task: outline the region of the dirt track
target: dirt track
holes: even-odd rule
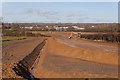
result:
[[[37,67],[37,68],[34,69],[34,76],[37,78],[60,78],[58,77],[65,78],[89,78],[106,78],[104,77],[111,78],[119,77],[117,76],[118,72],[118,68],[117,64],[118,62],[117,45],[105,43],[92,42],[87,40],[71,39],[72,40],[67,39],[68,35],[69,34],[64,35],[62,34],[52,33],[52,36],[54,37],[48,38],[46,45],[44,47],[43,54],[40,62]],[[20,60],[21,60],[33,50],[43,39],[41,38],[37,38],[33,39],[23,40],[19,41],[7,42],[3,44],[3,76],[6,77],[19,77],[14,75],[16,74],[11,69],[14,64]],[[7,69],[7,66],[10,65],[10,68]],[[8,70],[9,72],[6,71]]]

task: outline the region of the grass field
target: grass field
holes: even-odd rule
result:
[[[18,40],[22,40],[27,38],[21,38],[9,37],[3,37],[5,38],[1,38],[0,41],[4,42],[7,41]]]

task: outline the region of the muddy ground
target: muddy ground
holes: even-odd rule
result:
[[[48,34],[52,36],[52,37],[47,38],[46,44],[44,47],[43,54],[40,61],[38,65],[34,70],[34,74],[35,78],[117,78],[118,76],[118,48],[117,43],[113,43],[101,42],[87,40],[76,38],[68,39],[69,33],[58,33],[52,32],[54,33],[49,32],[45,33],[44,31],[44,34]],[[16,63],[21,60],[27,55],[31,53],[34,48],[40,43],[42,42],[44,38],[29,38],[29,39],[17,41],[4,42],[3,45],[3,64],[2,66],[3,70],[2,76],[3,74],[3,78],[10,78],[21,77],[17,75],[16,74],[12,69],[15,64]]]

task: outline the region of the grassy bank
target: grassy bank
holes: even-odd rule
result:
[[[4,37],[6,38],[1,38],[0,41],[4,42],[7,41],[18,40],[22,40],[27,38],[21,38],[9,37]]]

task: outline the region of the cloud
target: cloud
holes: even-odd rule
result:
[[[73,17],[78,15],[73,14],[69,14],[65,17]]]
[[[30,14],[34,12],[34,10],[29,8],[30,9],[27,9],[26,8],[25,13]]]
[[[72,22],[77,23],[82,22],[80,23],[88,21],[90,18],[87,14],[76,13],[72,13],[67,15],[66,14],[65,21],[66,22],[74,23]]]
[[[51,14],[49,15],[55,15],[59,13],[55,11],[54,11],[49,13]]]
[[[87,16],[80,16],[79,19],[86,20],[90,18]]]
[[[55,15],[59,13],[55,11],[42,10],[36,10],[37,15],[38,14],[49,15]]]
[[[25,12],[25,13],[30,14],[35,13],[39,15],[55,15],[59,13],[56,11],[43,10],[36,9],[28,8],[30,9],[26,9]]]
[[[45,18],[45,22],[60,22],[61,20],[61,18],[56,16],[50,16],[46,15],[44,16]]]
[[[36,10],[37,14],[48,14],[49,12],[45,10]]]
[[[83,21],[87,21],[89,18],[87,14],[77,13],[73,13],[66,15],[66,21],[73,21],[71,22],[77,21],[75,22]]]
[[[18,13],[16,10],[16,12],[11,10],[3,10],[2,14],[5,15],[14,15]]]
[[[93,21],[98,22],[110,22],[112,20],[108,19],[101,19],[97,18],[99,19],[93,19]]]
[[[73,17],[82,18],[87,18],[89,16],[87,14],[77,13],[73,13],[66,15],[66,17],[73,18]]]

